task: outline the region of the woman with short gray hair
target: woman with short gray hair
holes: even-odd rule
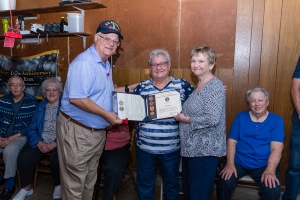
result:
[[[221,171],[217,181],[217,196],[219,200],[230,200],[239,179],[244,176],[248,175],[256,182],[259,187],[259,193],[260,199],[277,200],[280,198],[281,186],[280,188],[279,163],[282,155],[284,136],[284,123],[281,117],[268,111],[269,99],[269,94],[265,88],[257,87],[249,90],[246,94],[246,100],[250,108],[237,114],[231,127],[227,142],[227,162],[225,166]]]
[[[254,92],[262,92],[264,95],[266,100],[269,101],[270,95],[268,91],[264,88],[259,87],[255,87],[255,88],[248,90],[246,94],[246,97],[245,97],[248,104],[250,103],[250,95]]]
[[[178,194],[180,190],[179,168],[180,158],[180,144],[178,128],[178,124],[173,117],[170,118],[155,120],[148,122],[138,122],[136,132],[136,151],[138,163],[137,168],[137,178],[138,200],[150,199],[154,199],[154,192],[156,173],[156,166],[159,165],[160,170],[163,182],[163,187],[165,199],[178,199]],[[154,49],[149,55],[148,64],[151,76],[151,79],[142,82],[134,89],[134,94],[147,95],[175,90],[179,90],[182,103],[186,100],[193,90],[193,87],[185,80],[181,78],[176,78],[169,75],[171,66],[171,62],[169,53],[162,49]]]

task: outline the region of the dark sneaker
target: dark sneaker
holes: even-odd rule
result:
[[[60,25],[54,22],[53,22],[51,26],[53,26],[51,28],[51,32],[58,33],[60,32]]]
[[[46,33],[50,33],[51,31],[51,25],[48,23],[47,22],[44,26],[44,32]]]
[[[0,196],[0,200],[9,200],[11,198],[15,191],[15,186],[11,189],[13,190],[7,189],[9,188],[4,188]]]

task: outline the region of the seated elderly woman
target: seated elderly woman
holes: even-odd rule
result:
[[[283,148],[284,134],[284,123],[281,117],[268,111],[267,108],[269,104],[269,93],[263,88],[257,87],[246,92],[246,100],[249,105],[249,110],[242,112],[237,115],[231,128],[230,134],[227,143],[227,162],[217,181],[217,196],[219,200],[229,200],[236,186],[238,179],[248,174],[258,185],[260,189],[259,191],[260,199],[278,200],[280,197],[279,164]]]
[[[55,190],[54,188],[53,199],[60,199],[61,197],[60,178],[56,139],[56,121],[60,108],[60,98],[62,91],[62,83],[55,78],[50,78],[45,80],[42,84],[42,92],[45,99],[37,105],[36,111],[30,124],[28,130],[27,142],[22,149],[19,154],[17,162],[18,164],[18,169],[20,172],[21,184],[22,188],[19,192],[12,200],[22,200],[33,193],[32,184],[33,177],[35,166],[45,153],[51,152],[50,161],[50,167],[54,180]]]

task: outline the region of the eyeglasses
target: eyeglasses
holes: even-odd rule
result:
[[[57,92],[59,90],[55,88],[53,89],[46,89],[46,92]]]
[[[10,83],[9,86],[12,87],[20,87],[24,86],[23,83]]]
[[[157,68],[158,68],[158,66],[162,68],[166,67],[168,63],[168,61],[167,61],[165,62],[164,62],[156,64],[150,64],[150,67],[154,69]]]
[[[111,40],[110,38],[104,37],[100,35],[97,34],[97,36],[102,37],[100,38],[104,38],[103,39],[106,44],[110,44],[112,41],[115,46],[119,46],[120,44],[120,42],[119,41]]]

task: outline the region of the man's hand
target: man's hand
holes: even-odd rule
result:
[[[276,188],[276,182],[279,186],[280,184],[280,183],[275,174],[275,172],[270,172],[266,170],[265,170],[263,174],[262,173],[261,182],[264,182],[265,186],[271,188]]]
[[[108,123],[113,126],[113,125],[122,124],[122,120],[113,112],[107,112],[107,115],[105,115],[105,118]]]
[[[0,148],[4,148],[5,146],[4,147],[4,143],[6,139],[7,138],[4,138],[0,137]]]
[[[1,138],[0,141],[0,148],[5,148],[9,143],[18,138],[17,134],[13,134],[15,135],[10,136],[7,138]]]
[[[237,177],[237,172],[235,166],[233,165],[226,164],[226,165],[222,171],[221,170],[220,175],[223,179],[228,180],[229,180],[234,173],[235,177]]]

